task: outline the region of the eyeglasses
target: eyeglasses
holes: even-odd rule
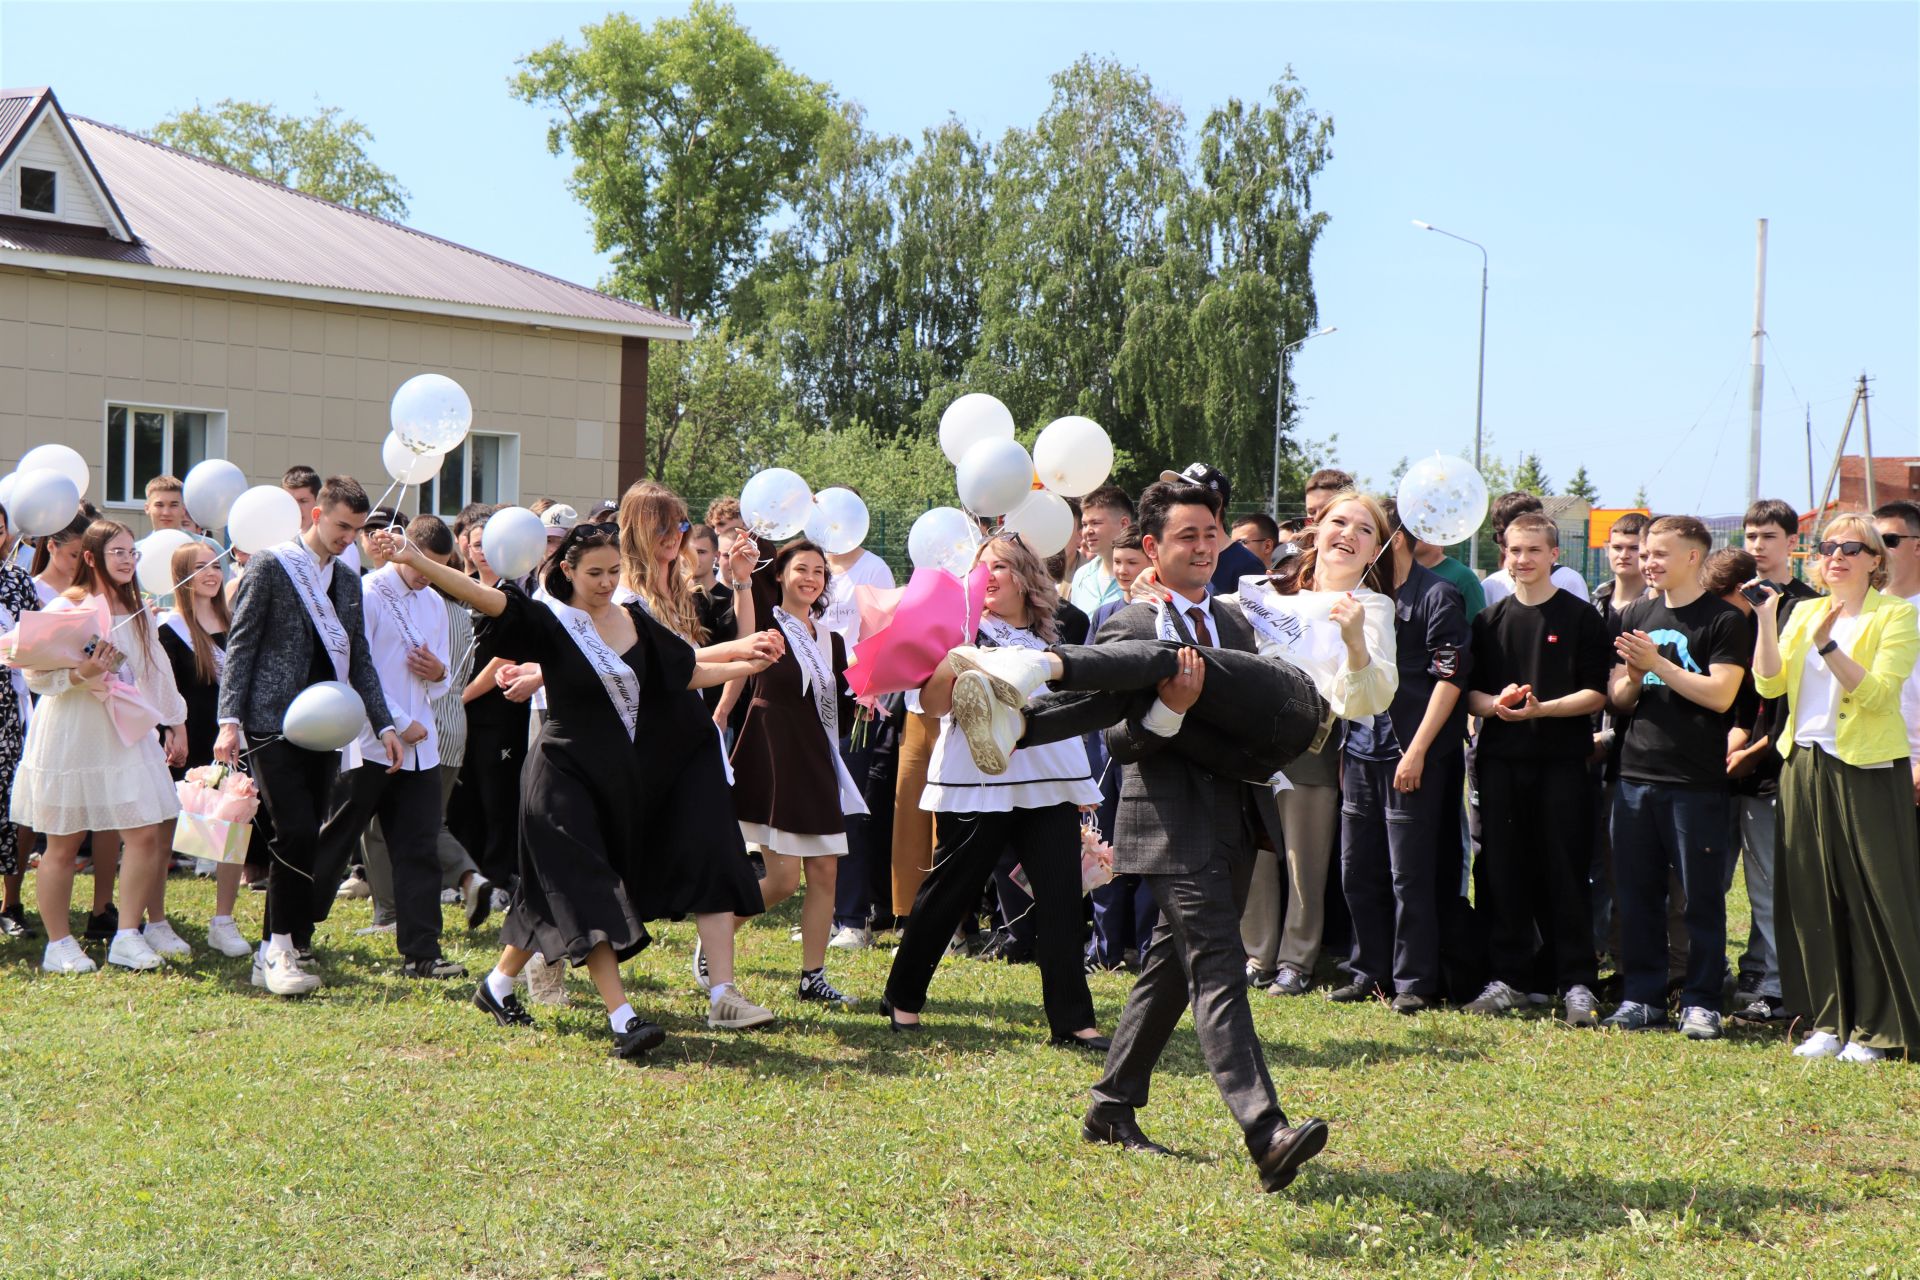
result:
[[[124,558],[137,560],[140,556],[136,548],[106,548],[105,555],[111,559],[120,559]]]
[[[1838,554],[1850,557],[1859,555],[1871,550],[1866,542],[1851,540],[1843,542],[1828,540],[1819,543],[1816,549],[1821,556],[1830,558]]]

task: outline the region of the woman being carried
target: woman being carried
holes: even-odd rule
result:
[[[549,553],[541,575],[549,601],[536,603],[514,586],[488,587],[426,557],[392,531],[376,536],[378,554],[418,571],[433,586],[483,615],[482,634],[500,630],[503,648],[542,664],[549,701],[549,717],[530,750],[522,782],[520,873],[498,963],[476,989],[475,1004],[503,1025],[531,1025],[532,1019],[513,993],[514,979],[535,953],[585,965],[606,1006],[617,1057],[636,1058],[663,1041],[664,1029],[638,1016],[624,994],[618,965],[650,942],[640,911],[655,889],[639,877],[648,868],[639,804],[646,789],[635,741],[658,727],[644,712],[648,685],[675,692],[762,669],[775,647],[761,637],[739,647],[754,659],[709,667],[697,666],[692,650],[635,604],[613,604],[620,573],[620,551],[612,531],[585,524],[570,531]]]

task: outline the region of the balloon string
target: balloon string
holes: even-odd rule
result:
[[[236,550],[231,544],[206,565],[202,566],[175,584],[167,591],[159,594],[171,596],[193,580],[201,572],[207,568],[218,564]],[[154,603],[150,601],[143,604],[141,609],[128,615],[110,629],[109,636],[136,618],[151,611]]]

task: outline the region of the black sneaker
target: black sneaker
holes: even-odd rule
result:
[[[37,938],[40,933],[26,922],[23,906],[17,905],[0,911],[0,932],[10,938],[23,940]]]
[[[403,975],[415,978],[443,980],[467,977],[469,973],[465,966],[442,957],[427,958],[412,958],[404,961],[401,967]]]
[[[1327,998],[1335,1003],[1354,1003],[1369,1002],[1383,997],[1385,993],[1379,985],[1367,979],[1358,979],[1329,991]]]
[[[488,1014],[501,1026],[534,1026],[534,1019],[523,1007],[514,993],[510,993],[504,1000],[496,999],[484,980],[477,987],[473,1002],[477,1008]]]
[[[119,918],[116,905],[109,903],[103,912],[89,915],[84,933],[85,939],[91,941],[110,941],[119,930]]]
[[[666,1037],[664,1029],[658,1024],[636,1017],[625,1031],[615,1033],[613,1055],[625,1060],[631,1060],[642,1056],[660,1045]]]
[[[1411,1016],[1424,1012],[1432,1007],[1428,999],[1421,995],[1409,992],[1397,994],[1391,1002],[1391,1007],[1394,1012]]]
[[[803,1002],[818,1002],[850,1008],[858,1004],[856,999],[839,991],[825,978],[824,970],[803,971],[798,989],[798,998]]]
[[[1786,1020],[1789,1016],[1780,999],[1752,994],[1744,1003],[1737,1005],[1733,1013],[1729,1014],[1730,1020],[1744,1024],[1759,1025]]]

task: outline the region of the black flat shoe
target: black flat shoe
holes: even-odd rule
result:
[[[1328,1136],[1328,1127],[1323,1120],[1309,1119],[1296,1126],[1280,1128],[1274,1132],[1265,1151],[1257,1155],[1256,1161],[1262,1186],[1269,1193],[1281,1191],[1294,1180],[1300,1167],[1324,1149]]]
[[[615,1033],[613,1055],[628,1061],[641,1057],[664,1042],[666,1035],[664,1028],[654,1022],[636,1018],[625,1031]]]
[[[925,1026],[924,1022],[906,1023],[900,1021],[895,1015],[895,1011],[891,1003],[883,999],[879,1005],[879,1012],[888,1019],[891,1032],[898,1034],[910,1034],[922,1031]]]
[[[443,980],[463,978],[469,975],[465,966],[442,957],[408,959],[402,963],[401,970],[405,976],[424,979]]]
[[[1171,1156],[1171,1151],[1147,1138],[1132,1117],[1111,1118],[1089,1111],[1083,1119],[1081,1133],[1083,1140],[1089,1143],[1118,1146],[1130,1152],[1160,1156]]]
[[[89,915],[83,937],[89,941],[110,941],[118,931],[119,923],[117,908],[111,902],[103,912]]]
[[[1081,1037],[1072,1035],[1054,1036],[1049,1042],[1055,1047],[1083,1050],[1092,1053],[1106,1054],[1111,1048],[1113,1043],[1109,1037],[1097,1034],[1090,1037]]]
[[[1368,980],[1357,980],[1330,990],[1327,997],[1333,1003],[1352,1003],[1371,1002],[1381,998],[1386,994],[1380,986]]]
[[[519,1002],[516,994],[511,993],[503,1000],[496,999],[487,984],[483,981],[477,987],[473,1002],[477,1008],[488,1014],[501,1026],[534,1026],[534,1019]]]

